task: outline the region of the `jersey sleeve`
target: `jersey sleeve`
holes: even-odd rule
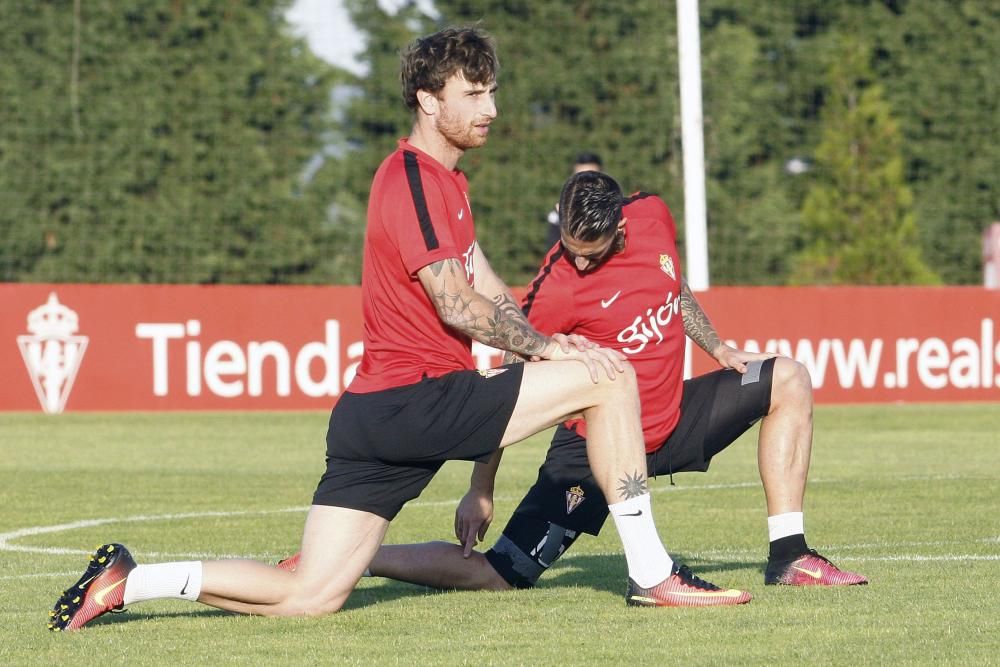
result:
[[[393,240],[400,253],[405,269],[412,276],[424,266],[443,259],[459,258],[461,254],[453,237],[446,197],[438,180],[422,168],[407,169],[398,190],[401,196],[383,199],[383,219],[393,221],[389,227],[395,236]]]
[[[542,333],[548,335],[571,332],[577,323],[573,289],[562,278],[559,272],[553,272],[551,264],[562,260],[561,255],[557,250],[553,250],[546,259],[545,264],[531,285],[522,302],[522,308],[532,326]]]

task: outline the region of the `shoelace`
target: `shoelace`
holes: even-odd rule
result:
[[[687,565],[679,565],[677,571],[678,576],[687,584],[696,587],[711,590],[721,590],[719,587],[696,576]]]
[[[832,566],[832,562],[828,559],[820,554],[816,550],[809,548],[806,555],[809,555],[819,559],[828,564]]]

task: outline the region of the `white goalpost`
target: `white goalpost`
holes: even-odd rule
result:
[[[684,196],[685,260],[687,281],[692,291],[706,291],[709,287],[703,133],[702,96],[698,0],[677,0],[677,18],[679,65],[679,87],[680,91]]]

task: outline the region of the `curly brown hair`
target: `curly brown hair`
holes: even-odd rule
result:
[[[452,27],[415,40],[402,54],[401,78],[403,101],[410,110],[417,110],[417,91],[424,90],[435,94],[443,89],[448,79],[457,72],[461,72],[467,81],[480,84],[487,84],[495,81],[499,68],[493,39],[486,33],[474,27]]]

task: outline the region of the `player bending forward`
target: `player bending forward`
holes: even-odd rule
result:
[[[491,39],[475,29],[448,29],[415,41],[403,56],[401,77],[405,102],[415,115],[412,132],[382,164],[374,177],[368,206],[362,282],[364,354],[356,377],[331,413],[327,441],[327,463],[305,522],[298,565],[294,572],[247,560],[179,562],[137,566],[123,545],[101,546],[81,579],[59,597],[50,615],[51,630],[77,629],[106,612],[149,599],[181,598],[236,612],[276,616],[317,615],[338,611],[375,555],[390,522],[407,501],[417,497],[446,459],[488,461],[500,449],[572,417],[582,417],[589,429],[587,448],[595,482],[611,505],[626,554],[631,592],[656,605],[675,587],[710,590],[702,582],[689,579],[675,567],[657,535],[650,511],[635,372],[620,354],[575,337],[542,335],[528,323],[506,285],[494,273],[476,240],[465,177],[456,165],[466,150],[483,145],[498,111],[494,101],[498,65]],[[476,340],[539,362],[511,365],[482,374],[474,370],[470,340]],[[728,590],[719,602],[749,602],[748,593]]]
[[[812,441],[812,387],[805,367],[791,359],[737,350],[723,343],[681,276],[673,218],[662,199],[641,193],[624,199],[617,183],[605,173],[585,172],[570,177],[560,195],[561,243],[552,248],[521,306],[532,324],[541,331],[567,331],[620,351],[631,361],[638,378],[648,475],[707,470],[712,459],[760,419],[758,463],[766,498],[770,544],[764,584],[833,586],[868,583],[863,576],[841,570],[806,545],[802,509]],[[470,489],[456,511],[455,532],[463,546],[441,542],[382,546],[370,566],[370,574],[441,588],[492,589],[527,588],[584,533],[597,535],[609,514],[604,495],[587,465],[593,430],[579,419],[558,426],[536,482],[512,515],[500,538],[486,554],[471,551],[475,541],[483,538],[493,516],[492,484],[497,466],[477,466]],[[723,369],[683,382],[685,333],[716,360]],[[689,591],[677,590],[656,604],[692,605]],[[630,588],[629,602],[643,602],[646,593]],[[294,558],[282,567],[295,567]]]

